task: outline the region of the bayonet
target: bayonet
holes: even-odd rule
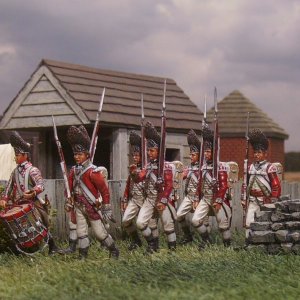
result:
[[[144,101],[143,94],[141,94],[141,143],[142,157],[141,162],[142,160],[142,168],[146,166],[147,164],[147,150],[146,145],[145,130],[144,121],[145,123],[144,106]]]
[[[99,131],[100,129],[100,117],[102,110],[104,100],[105,92],[105,88],[103,88],[99,106],[96,117],[95,123],[91,140],[90,149],[90,159],[93,164],[93,162],[95,153],[97,145]]]
[[[243,174],[243,181],[242,188],[241,199],[244,203],[245,205],[243,213],[243,222],[244,228],[246,225],[246,216],[248,208],[249,201],[247,199],[247,195],[248,175],[248,171],[249,151],[249,124],[250,112],[248,112],[247,115],[247,120],[245,136],[246,142],[246,147],[244,163]]]

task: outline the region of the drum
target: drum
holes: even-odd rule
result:
[[[0,213],[0,218],[2,222],[7,228],[10,234],[16,245],[17,249],[25,249],[34,247],[38,245],[47,238],[48,232],[46,228],[43,224],[39,215],[37,211],[32,203],[23,203],[25,204],[16,205]]]

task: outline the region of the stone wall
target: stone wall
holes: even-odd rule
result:
[[[293,200],[283,200],[276,203],[262,206],[260,212],[256,213],[254,222],[250,224],[249,243],[248,248],[260,248],[271,254],[284,253],[291,253],[300,254],[300,199]]]

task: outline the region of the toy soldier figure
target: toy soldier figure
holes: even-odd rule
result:
[[[167,236],[168,246],[170,250],[176,250],[176,237],[174,225],[176,218],[176,212],[171,197],[173,186],[173,176],[171,164],[164,162],[164,167],[162,189],[163,190],[159,191],[158,173],[159,161],[160,136],[156,130],[150,122],[147,122],[145,126],[145,136],[147,140],[147,151],[149,160],[150,160],[146,167],[138,173],[137,168],[131,167],[131,174],[136,182],[140,182],[145,181],[145,190],[146,198],[137,218],[137,226],[141,231],[148,243],[148,251],[152,253],[157,250],[157,237],[154,237],[148,223],[155,213],[158,212],[164,231]]]
[[[4,193],[4,197],[1,201],[0,206],[4,207],[8,204],[17,204],[26,202],[33,202],[40,216],[44,226],[48,229],[48,238],[49,254],[60,252],[55,243],[49,231],[49,223],[48,208],[49,202],[42,199],[40,195],[44,190],[44,182],[40,170],[36,167],[34,167],[30,161],[30,144],[25,141],[19,134],[18,132],[14,131],[10,137],[10,142],[15,152],[15,158],[17,166],[13,171],[7,184]]]
[[[69,176],[69,184],[72,195],[74,199],[75,212],[76,216],[76,226],[78,239],[79,253],[79,259],[85,259],[88,254],[89,245],[88,228],[88,223],[91,226],[97,240],[109,250],[111,257],[118,258],[120,252],[116,247],[115,242],[107,231],[104,223],[108,220],[113,220],[108,187],[103,176],[98,168],[91,163],[89,152],[91,142],[88,134],[84,126],[76,127],[72,126],[68,129],[67,138],[72,148],[76,165],[72,167]]]
[[[254,161],[248,169],[248,182],[247,189],[244,185],[242,188],[242,194],[246,192],[247,198],[247,204],[244,200],[242,203],[243,207],[246,208],[246,245],[249,234],[250,223],[254,222],[254,217],[255,213],[259,212],[262,205],[272,203],[277,201],[281,194],[281,186],[280,181],[277,175],[277,169],[275,165],[267,161],[267,152],[269,144],[268,140],[264,133],[259,129],[254,129],[249,132],[249,141],[254,151]]]
[[[190,154],[191,166],[184,169],[183,177],[186,181],[185,186],[185,196],[179,207],[177,211],[177,220],[181,226],[181,228],[184,234],[184,237],[180,244],[186,244],[193,241],[193,238],[190,229],[190,227],[186,220],[186,215],[190,212],[195,210],[194,203],[198,203],[197,198],[198,200],[197,190],[199,175],[199,156],[201,144],[196,134],[193,130],[190,130],[187,136],[187,140],[190,148]]]
[[[121,207],[124,214],[122,219],[122,223],[126,231],[131,239],[131,243],[128,248],[130,251],[134,250],[138,247],[142,247],[142,242],[137,231],[134,220],[137,216],[144,202],[145,197],[144,186],[144,182],[139,182],[137,183],[133,181],[130,175],[129,175],[126,183],[126,187],[124,192],[124,196],[122,200]],[[137,168],[136,171],[138,174],[141,170],[141,138],[136,132],[132,131],[130,134],[129,141],[132,148],[133,161]],[[149,227],[151,228],[152,234],[156,241],[158,241],[158,232],[156,219],[152,218],[149,222]]]
[[[210,242],[208,217],[211,213],[216,216],[218,227],[222,234],[224,246],[229,246],[231,242],[230,224],[231,220],[231,210],[229,201],[226,196],[228,188],[227,167],[225,163],[219,162],[217,165],[217,182],[213,182],[213,148],[214,137],[213,133],[209,128],[205,127],[203,130],[204,155],[205,161],[201,169],[202,173],[202,180],[198,184],[198,194],[200,198],[200,202],[195,204],[197,205],[192,220],[192,224],[200,234],[202,241],[199,246],[199,250],[203,249]]]

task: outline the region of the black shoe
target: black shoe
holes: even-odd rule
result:
[[[228,248],[229,247],[231,246],[231,239],[227,239],[223,240],[223,243],[224,247]]]
[[[83,261],[84,260],[86,259],[88,255],[88,251],[89,247],[85,247],[87,248],[79,248],[79,254],[78,259]]]
[[[63,250],[57,247],[52,237],[50,237],[48,241],[48,243],[49,249],[48,254],[52,256],[52,255],[57,254],[63,254]]]
[[[133,251],[142,246],[140,245],[142,244],[139,244],[134,241],[132,241],[128,247],[129,252],[130,251]]]
[[[209,235],[208,234],[205,234],[201,235],[202,240],[198,246],[198,250],[200,251],[204,250],[207,246],[211,245],[211,240]]]
[[[69,254],[74,253],[76,252],[77,240],[71,240],[70,238],[69,243],[69,247],[66,249],[60,250],[64,253],[62,254]]]
[[[168,242],[168,247],[170,251],[175,251],[176,249],[176,241],[172,241],[174,242]]]
[[[179,245],[185,245],[189,243],[192,243],[193,241],[193,237],[191,236],[185,236],[180,242],[179,240]]]
[[[117,247],[116,248],[115,244],[114,244],[110,246],[109,249],[109,257],[114,259],[118,259],[119,257],[119,251]]]

